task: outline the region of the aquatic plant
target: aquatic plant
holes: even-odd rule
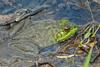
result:
[[[89,67],[90,62],[89,64],[91,57],[93,48],[95,44],[93,43],[91,43],[91,47],[88,53],[88,54],[85,59],[84,66],[85,67]],[[96,30],[93,34],[92,37],[95,37],[96,33],[100,27],[100,24],[99,24]]]
[[[96,22],[93,15],[90,5],[89,1],[88,0],[86,1],[87,5],[87,6],[90,12],[91,16],[92,22],[90,22],[86,24],[79,27],[72,25],[69,23],[71,21],[66,21],[65,19],[61,20],[62,25],[61,29],[62,28],[60,32],[57,33],[56,37],[56,41],[61,43],[62,44],[59,49],[57,53],[58,54],[60,54],[60,57],[59,55],[56,57],[61,58],[65,58],[77,56],[81,56],[82,54],[86,54],[86,56],[85,60],[84,65],[83,67],[89,67],[91,56],[93,54],[92,51],[94,47],[97,47],[97,42],[98,42],[97,38],[99,37],[96,36],[97,32],[100,28],[100,24],[96,23]],[[71,48],[75,48],[74,54],[71,53],[71,55],[67,55],[69,54],[69,51],[67,51]],[[65,55],[64,57],[63,55],[64,53]],[[64,27],[69,26],[66,28]],[[100,54],[100,52],[98,56],[97,54],[98,57]],[[62,43],[63,42],[65,43]],[[62,54],[62,57],[61,55]]]
[[[77,48],[76,49],[74,52],[74,54],[70,55],[72,56],[68,55],[63,56],[62,54],[62,56],[60,55],[61,56],[58,55],[57,58],[67,58],[76,56],[80,56],[85,53],[87,55],[86,58],[84,65],[84,67],[88,67],[92,53],[92,49],[96,46],[98,45],[96,45],[98,41],[97,42],[97,38],[96,34],[97,32],[100,28],[100,24],[96,23],[86,23],[88,24],[78,27],[80,26],[74,26],[76,25],[72,26],[71,25],[68,29],[64,29],[64,27],[60,30],[61,31],[57,33],[56,38],[57,38],[56,41],[59,42],[66,42],[62,44],[58,50],[58,54],[60,53],[64,54],[68,54],[70,52],[68,50],[73,47],[73,48]],[[66,26],[66,25],[62,25],[65,26]],[[63,23],[65,24],[65,22]]]
[[[89,67],[90,59],[91,59],[92,51],[93,48],[91,48],[88,54],[85,59],[84,66],[82,67]]]

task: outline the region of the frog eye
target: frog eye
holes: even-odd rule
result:
[[[69,27],[64,27],[65,30],[69,29]]]

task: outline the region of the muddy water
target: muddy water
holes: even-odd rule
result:
[[[43,56],[42,58],[44,62],[45,61],[53,62],[56,66],[57,67],[82,67],[84,58],[82,56],[80,60],[79,58],[81,57],[76,57],[76,59],[75,63],[72,62],[73,58],[71,59],[64,59],[66,60],[55,58],[57,57],[49,58],[48,59],[48,55],[55,51],[59,46],[57,46],[57,45],[53,38],[54,37],[54,33],[59,30],[59,24],[54,20],[57,20],[63,17],[69,19],[69,20],[78,24],[83,24],[87,22],[91,21],[91,17],[90,12],[86,6],[87,5],[81,5],[79,0],[74,0],[76,1],[70,0],[68,0],[68,3],[67,0],[33,0],[10,0],[4,1],[6,0],[1,0],[0,3],[0,14],[1,12],[0,19],[3,21],[0,21],[1,22],[6,20],[7,18],[9,21],[9,17],[12,13],[13,13],[17,10],[23,8],[35,8],[36,6],[40,6],[44,4],[48,4],[50,7],[43,12],[38,14],[39,15],[34,16],[30,18],[28,18],[20,22],[9,29],[3,29],[6,27],[0,27],[0,64],[1,66],[18,67],[29,67],[34,64],[34,62],[38,59],[35,57],[40,57],[39,61],[41,62],[41,56],[42,54]],[[94,17],[97,22],[100,21],[99,16],[100,18],[100,4],[95,2],[93,0],[89,0],[91,1],[90,5],[93,11],[93,13]],[[98,63],[99,64],[94,64],[90,66],[93,67],[95,66],[99,67],[100,64]],[[81,0],[84,2],[87,0]],[[41,55],[39,55],[38,54],[41,52]],[[7,14],[9,14],[9,16],[8,16]],[[4,17],[3,19],[1,18]],[[8,28],[7,26],[6,28]],[[4,14],[6,15],[3,15]]]

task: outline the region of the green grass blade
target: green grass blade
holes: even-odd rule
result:
[[[94,48],[91,48],[88,54],[85,59],[84,66],[82,67],[89,67],[89,63],[91,58],[92,50]]]

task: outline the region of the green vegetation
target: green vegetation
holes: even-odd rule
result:
[[[80,27],[79,27],[75,24],[70,22],[70,21],[65,19],[61,19],[60,22],[61,28],[59,32],[58,31],[55,37],[55,39],[57,42],[61,42],[65,41],[67,42],[65,43],[61,46],[61,47],[59,51],[63,53],[61,54],[65,53],[64,54],[68,52],[69,54],[69,51],[66,51],[71,48],[78,48],[78,50],[76,49],[75,52],[76,53],[71,55],[80,56],[85,53],[87,55],[85,59],[84,66],[82,67],[89,67],[89,65],[92,53],[92,49],[93,49],[95,45],[96,47],[97,42],[97,38],[96,34],[97,32],[100,28],[100,24],[96,23],[89,23]],[[62,58],[70,56],[70,55],[66,56],[57,56],[58,58]],[[80,51],[82,53],[77,53]],[[67,41],[65,40],[69,40]]]
[[[82,67],[89,67],[91,57],[92,53],[92,48],[91,48],[88,54],[85,59],[84,66]]]

